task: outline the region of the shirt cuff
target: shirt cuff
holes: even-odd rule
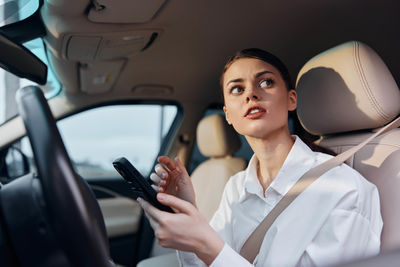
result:
[[[214,260],[209,266],[210,267],[223,267],[227,266],[236,267],[247,267],[254,266],[245,259],[228,245],[225,243],[223,248]]]
[[[182,251],[177,250],[177,254],[179,262],[179,264],[181,267],[183,266],[187,267],[198,266],[206,266],[194,253]]]

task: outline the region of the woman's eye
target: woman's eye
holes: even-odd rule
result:
[[[267,88],[272,86],[273,84],[273,80],[271,79],[267,79],[262,81],[261,80],[260,86],[264,88]]]
[[[238,94],[243,90],[239,87],[233,87],[230,92],[232,93],[230,94]]]

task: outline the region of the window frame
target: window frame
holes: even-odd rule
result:
[[[127,105],[172,105],[177,108],[177,112],[175,117],[161,144],[157,155],[152,165],[153,168],[157,162],[157,158],[161,155],[165,155],[171,147],[173,143],[175,137],[178,132],[183,119],[183,109],[181,105],[176,101],[164,100],[149,100],[127,99],[122,100],[114,100],[96,103],[74,110],[61,116],[55,120],[56,124],[60,121],[64,119],[75,115],[92,109],[110,106]],[[25,134],[11,143],[6,146],[2,151],[7,149],[12,146],[16,143],[21,141],[24,138],[28,136]],[[97,181],[101,178],[92,177],[82,177],[84,180],[89,182],[93,181]],[[100,180],[103,181],[114,181],[120,179],[117,177],[107,177]]]

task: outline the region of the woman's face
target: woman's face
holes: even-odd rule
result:
[[[223,77],[223,92],[225,103],[224,110],[228,123],[232,125],[238,133],[249,137],[262,138],[266,138],[272,134],[288,130],[288,111],[296,110],[297,98],[295,90],[288,91],[279,71],[273,66],[261,60],[252,58],[243,58],[237,60],[228,68]]]

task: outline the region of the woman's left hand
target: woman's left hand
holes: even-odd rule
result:
[[[175,213],[170,213],[159,210],[144,200],[138,198],[138,202],[144,210],[148,219],[161,246],[194,253],[209,266],[224,246],[224,242],[221,238],[218,233],[213,230],[206,220],[194,206],[190,203],[174,196],[163,193],[158,193],[157,198],[159,202],[174,209]]]

